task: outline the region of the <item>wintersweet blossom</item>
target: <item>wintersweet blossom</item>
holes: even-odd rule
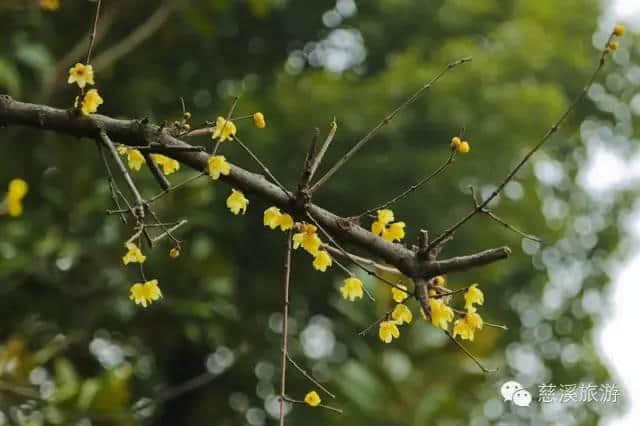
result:
[[[388,320],[380,322],[379,327],[379,338],[385,343],[390,343],[394,338],[398,338],[400,334],[396,322],[392,320]]]
[[[209,157],[208,162],[208,170],[210,177],[214,180],[219,179],[220,175],[229,175],[231,170],[231,165],[227,162],[225,157],[221,155],[217,155]]]
[[[391,287],[391,291],[393,300],[397,303],[402,303],[408,297],[407,288],[406,286],[399,284],[398,283],[397,287]]]
[[[89,89],[84,95],[80,107],[81,112],[85,115],[89,115],[95,113],[100,105],[104,102],[102,97],[98,93],[97,89]]]
[[[397,304],[392,312],[391,317],[398,325],[402,325],[403,323],[407,323],[407,324],[411,322],[413,317],[411,311],[406,305],[402,304]]]
[[[290,229],[294,226],[294,222],[292,217],[286,213],[282,213],[279,208],[274,206],[269,208],[264,211],[264,216],[263,221],[264,225],[272,229],[275,229],[279,227],[283,231]]]
[[[296,249],[301,246],[309,253],[314,256],[316,256],[319,250],[322,243],[320,239],[317,234],[317,227],[313,225],[309,224],[301,224],[301,232],[295,233],[292,238],[293,244],[293,248]]]
[[[394,214],[392,210],[388,209],[382,209],[377,211],[377,220],[373,222],[371,228],[371,232],[377,235],[382,235],[385,229],[386,225],[394,220]]]
[[[164,175],[169,175],[175,172],[180,169],[180,163],[176,160],[160,154],[152,154],[152,157],[156,164],[162,167]]]
[[[77,83],[78,87],[82,89],[88,84],[93,85],[95,84],[94,79],[94,74],[92,64],[85,65],[81,63],[77,63],[69,69],[68,85],[69,84]]]
[[[454,317],[454,313],[452,309],[439,299],[429,298],[429,306],[431,314],[431,321],[434,326],[447,330],[448,328],[448,323],[452,321]]]
[[[146,162],[144,157],[140,151],[136,149],[133,149],[122,146],[118,147],[119,155],[127,155],[127,159],[129,168],[136,171],[140,170],[142,166]]]
[[[461,154],[465,154],[469,152],[470,150],[470,146],[468,142],[466,141],[462,141],[460,137],[456,136],[452,138],[450,145],[451,149],[456,151]]]
[[[256,126],[257,127],[261,129],[266,127],[266,122],[263,113],[259,112],[257,112],[253,114],[253,116],[254,122]]]
[[[171,258],[175,258],[179,257],[181,253],[179,248],[178,247],[174,247],[170,249],[169,254],[169,255]]]
[[[16,217],[20,216],[23,211],[23,207],[22,200],[26,195],[28,191],[28,186],[27,182],[20,178],[16,178],[9,181],[8,189],[5,200],[6,204],[7,212],[9,216]]]
[[[482,329],[483,325],[483,321],[479,314],[472,312],[467,312],[463,317],[456,320],[454,324],[453,333],[454,339],[458,334],[463,339],[473,341],[474,339],[474,334],[476,329]]]
[[[405,236],[405,232],[404,230],[405,226],[405,222],[395,222],[388,226],[383,232],[382,236],[385,240],[393,242],[394,241],[401,241]]]
[[[313,267],[317,270],[322,271],[320,272],[325,272],[328,267],[332,266],[332,258],[326,250],[319,250],[315,256],[313,263]]]
[[[242,192],[232,188],[232,192],[229,196],[226,201],[227,206],[233,214],[238,215],[242,211],[243,216],[246,212],[247,206],[249,204],[249,200],[246,198]]]
[[[131,286],[130,291],[130,299],[136,303],[134,304],[139,304],[145,307],[155,301],[162,297],[162,293],[158,285],[158,279],[153,280],[142,283],[136,283]]]
[[[465,304],[465,309],[469,312],[475,312],[474,304],[483,305],[484,301],[484,295],[482,291],[478,288],[478,284],[474,283],[466,290],[464,294]]]
[[[312,407],[316,407],[317,406],[321,403],[321,399],[317,392],[315,391],[311,391],[306,394],[304,398],[304,402],[308,405]]]
[[[617,24],[614,28],[613,33],[614,35],[619,36],[623,36],[625,32],[625,26],[621,24]]]
[[[131,242],[127,242],[125,245],[128,251],[122,258],[124,265],[131,263],[142,263],[146,260],[146,256],[142,253],[140,248],[135,244]]]
[[[354,300],[363,297],[363,286],[362,281],[354,277],[350,277],[345,279],[341,288],[340,286],[340,291],[344,299],[351,301],[356,301]]]
[[[230,120],[228,120],[221,116],[217,117],[216,125],[213,130],[212,139],[219,139],[220,142],[223,142],[227,140],[232,140],[233,136],[235,136],[237,132],[237,129],[234,123]]]

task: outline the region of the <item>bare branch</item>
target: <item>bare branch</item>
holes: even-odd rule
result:
[[[291,266],[292,238],[292,231],[290,230],[287,235],[284,264],[284,281],[283,304],[283,326],[282,333],[281,356],[281,387],[280,396],[279,419],[280,426],[284,426],[286,387],[286,370],[288,354],[288,320],[289,298],[289,293]]]
[[[416,100],[427,90],[450,70],[457,66],[465,63],[471,61],[471,57],[465,57],[449,64],[440,72],[390,113],[361,139],[342,157],[311,187],[310,192],[313,193],[330,178],[358,151],[400,112],[406,107],[412,104]]]
[[[309,179],[312,179],[316,171],[333,140],[337,129],[337,124],[335,118],[334,118],[330,125],[330,128],[328,134],[323,143],[320,150],[317,154],[313,156],[313,161],[310,168]]]

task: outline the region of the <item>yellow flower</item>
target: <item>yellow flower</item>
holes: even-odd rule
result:
[[[77,83],[78,87],[83,88],[88,84],[94,85],[94,75],[92,65],[85,65],[81,63],[76,63],[75,66],[71,67],[68,72],[69,74],[68,80],[68,84]]]
[[[129,242],[125,245],[128,250],[126,254],[122,258],[124,265],[131,263],[142,263],[146,260],[146,256],[143,255],[139,247],[133,243]]]
[[[399,287],[399,288],[394,287],[391,287],[391,291],[393,300],[397,303],[402,303],[408,297],[408,293],[405,291],[399,290],[402,289],[406,290],[407,288],[406,286],[399,284],[396,286]]]
[[[169,252],[169,256],[172,258],[176,258],[180,256],[180,249],[176,247],[173,247]]]
[[[227,121],[224,117],[217,117],[216,125],[213,130],[212,139],[217,139],[218,137],[221,143],[227,140],[231,140],[235,135],[237,131],[235,124],[230,120]]]
[[[117,150],[120,155],[127,155],[128,165],[130,169],[138,171],[141,169],[142,165],[146,162],[144,157],[139,150],[127,148],[123,146],[119,146]]]
[[[7,211],[8,214],[13,217],[17,217],[21,215],[23,211],[22,199],[24,198],[28,191],[28,186],[27,182],[19,178],[15,178],[10,181],[8,187],[8,191],[6,195]]]
[[[450,147],[454,150],[458,150],[459,147],[462,142],[460,138],[456,136],[451,139]]]
[[[282,214],[278,208],[274,206],[269,208],[264,211],[264,216],[263,221],[264,225],[269,227],[273,230],[279,226],[279,221]]]
[[[96,89],[89,89],[85,94],[82,100],[82,103],[80,109],[84,115],[89,115],[96,112],[98,108],[103,102],[103,100]]]
[[[465,154],[469,152],[470,150],[470,146],[468,142],[466,141],[462,141],[456,148],[457,152],[461,154]]]
[[[332,259],[329,254],[326,250],[320,250],[316,255],[313,264],[314,268],[324,273],[328,267],[332,266]]]
[[[253,117],[256,127],[261,128],[261,129],[266,127],[266,124],[264,116],[261,112],[257,112],[253,114]]]
[[[412,320],[412,314],[410,310],[406,305],[402,304],[397,304],[392,312],[391,316],[393,320],[395,320],[398,325],[402,325],[404,323],[410,323]]]
[[[484,302],[484,295],[482,291],[477,287],[479,285],[476,283],[470,286],[464,293],[465,305],[465,309],[469,312],[475,312],[474,304],[482,305]]]
[[[397,325],[395,321],[382,321],[379,326],[379,337],[382,341],[386,343],[390,343],[394,338],[398,338],[400,334]]]
[[[431,321],[434,326],[447,330],[449,322],[453,320],[454,316],[453,310],[439,299],[429,298],[429,305],[431,313]]]
[[[396,240],[398,241],[402,240],[405,236],[405,232],[404,230],[405,226],[405,222],[395,222],[390,225],[384,230],[382,235],[383,239],[387,240],[392,242]]]
[[[441,286],[444,285],[445,281],[445,278],[441,275],[440,275],[433,278],[433,284],[437,286]]]
[[[310,391],[305,395],[304,402],[310,406],[312,407],[316,407],[317,406],[321,403],[321,399],[317,392],[313,391]]]
[[[350,278],[345,279],[342,287],[339,288],[343,298],[352,301],[359,298],[363,298],[363,285],[361,281],[357,278],[353,277],[348,277]]]
[[[625,26],[621,24],[619,24],[614,27],[613,34],[617,36],[621,36],[624,35],[625,31]]]
[[[616,40],[611,40],[608,44],[608,48],[612,50],[617,50],[619,46],[619,42]]]
[[[55,11],[59,9],[60,5],[60,4],[59,0],[40,0],[39,3],[41,9],[49,11]]]
[[[373,222],[371,228],[371,232],[377,235],[382,235],[385,229],[387,224],[394,220],[394,214],[392,210],[388,209],[377,210],[377,220]]]
[[[320,239],[317,234],[317,230],[316,226],[309,224],[303,224],[301,228],[301,232],[294,234],[292,238],[293,244],[293,248],[296,249],[301,246],[309,253],[314,256],[316,256],[322,243]]]
[[[232,188],[232,192],[229,196],[226,201],[227,206],[233,214],[238,215],[242,209],[242,214],[246,214],[247,205],[249,204],[249,200],[245,197],[243,193]]]
[[[225,157],[221,155],[217,155],[209,157],[208,162],[208,171],[210,176],[213,180],[217,180],[221,175],[230,175],[231,165],[227,162]]]
[[[158,285],[158,279],[153,280],[142,283],[136,283],[131,286],[130,291],[130,299],[134,301],[136,304],[140,304],[144,307],[156,300],[160,299],[162,297],[162,293]]]
[[[175,172],[180,169],[180,163],[173,159],[160,154],[152,154],[152,157],[157,164],[161,166],[165,175],[169,175]]]
[[[283,213],[279,218],[278,223],[282,231],[285,231],[293,228],[294,224],[293,218],[288,214],[287,213]]]
[[[473,312],[464,315],[464,317],[459,319],[455,321],[453,331],[453,335],[454,339],[458,334],[463,339],[473,341],[474,339],[474,333],[476,329],[482,329],[483,325],[482,319],[477,313]]]

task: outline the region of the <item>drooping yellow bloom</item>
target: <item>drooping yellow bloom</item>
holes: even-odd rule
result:
[[[13,217],[17,217],[21,215],[23,211],[22,199],[25,197],[28,191],[28,186],[27,182],[20,178],[16,178],[11,180],[8,186],[8,191],[5,199],[7,206],[7,213]]]
[[[160,154],[152,154],[152,158],[157,164],[161,166],[165,175],[169,175],[175,172],[180,169],[180,163],[176,160]]]
[[[473,341],[474,339],[474,334],[476,329],[482,329],[483,325],[482,317],[474,312],[466,313],[463,318],[460,318],[454,322],[453,335],[454,339],[458,334],[463,339]]]
[[[103,99],[98,93],[97,89],[91,89],[86,92],[84,96],[80,107],[81,111],[84,115],[89,115],[96,112],[99,106],[99,105],[103,104]]]
[[[130,169],[137,171],[141,169],[142,165],[146,162],[144,157],[140,151],[136,149],[133,149],[122,146],[117,148],[119,155],[127,155],[128,165]]]
[[[332,259],[329,254],[326,250],[321,250],[317,252],[317,253],[314,259],[313,264],[314,268],[324,273],[328,267],[332,266]]]
[[[413,317],[411,311],[406,305],[402,304],[397,304],[392,312],[391,316],[393,320],[395,320],[398,325],[402,325],[403,323],[407,323],[407,324],[411,322]]]
[[[625,32],[625,26],[621,24],[617,24],[614,28],[613,33],[614,35],[619,36],[623,36]]]
[[[388,209],[382,209],[377,211],[377,220],[373,222],[371,228],[371,232],[377,235],[382,235],[385,229],[387,224],[394,220],[394,214],[392,210]]]
[[[217,155],[209,157],[208,162],[208,171],[210,176],[213,180],[217,180],[221,175],[229,175],[231,170],[231,165],[227,162],[225,157],[221,155]]]
[[[484,295],[482,291],[477,287],[478,285],[477,283],[473,283],[464,293],[465,305],[465,309],[469,312],[475,312],[474,304],[483,305],[484,301]]]
[[[316,226],[309,224],[303,224],[301,227],[301,232],[295,233],[292,238],[293,244],[293,248],[296,249],[301,246],[309,253],[315,257],[318,253],[322,243],[320,239],[317,234],[317,230]]]
[[[385,240],[393,242],[394,241],[401,241],[405,236],[405,232],[404,230],[405,226],[405,222],[395,222],[388,226],[383,232],[382,236]]]
[[[444,285],[445,281],[445,280],[444,276],[440,275],[433,278],[433,284],[437,286],[441,286]]]
[[[458,150],[459,147],[462,142],[460,138],[456,136],[451,139],[450,147],[454,150]]]
[[[172,258],[176,258],[180,256],[180,249],[176,247],[173,247],[169,252],[169,256]]]
[[[238,215],[242,210],[242,214],[246,214],[247,205],[249,204],[249,200],[246,198],[242,192],[234,189],[232,189],[232,193],[229,196],[226,201],[227,206],[233,214]]]
[[[60,8],[60,4],[59,0],[40,0],[39,3],[41,9],[48,11],[55,11],[59,9]]]
[[[136,304],[140,304],[144,307],[161,298],[163,294],[158,286],[158,279],[153,280],[142,283],[136,283],[131,286],[130,291],[130,299],[133,300]]]
[[[316,391],[310,391],[305,395],[304,402],[309,405],[309,406],[314,407],[318,406],[321,402],[321,398],[320,397]]]
[[[454,313],[453,310],[439,299],[429,298],[429,305],[431,313],[431,321],[434,326],[447,330],[448,328],[448,323],[452,321],[454,317]]]
[[[274,206],[269,208],[264,211],[264,216],[263,221],[264,225],[270,227],[268,228],[274,229],[278,227],[280,218],[283,215],[277,207]]]
[[[237,131],[235,124],[230,120],[227,121],[224,117],[218,116],[217,118],[216,125],[213,130],[212,139],[219,139],[221,143],[227,140],[231,140],[235,135]]]
[[[468,142],[467,141],[463,141],[458,145],[456,149],[458,153],[463,154],[465,154],[469,152],[470,150],[470,146]]]
[[[398,338],[400,334],[396,322],[391,320],[386,321],[382,321],[379,326],[379,338],[385,343],[390,343],[394,338]]]
[[[146,260],[146,256],[144,256],[139,247],[135,243],[128,242],[126,244],[127,252],[122,258],[124,265],[131,263],[142,263]]]
[[[279,218],[278,223],[282,231],[285,231],[293,228],[294,224],[293,218],[288,214],[287,213],[283,213]]]
[[[254,122],[256,126],[257,127],[261,129],[266,127],[266,124],[264,116],[261,112],[257,112],[253,114],[253,116]]]
[[[616,40],[611,40],[608,44],[608,48],[613,51],[617,50],[619,46],[619,42]]]
[[[75,66],[71,67],[68,72],[69,74],[68,80],[68,84],[77,83],[78,87],[83,88],[88,84],[93,85],[95,84],[94,79],[94,74],[92,65],[85,65],[81,63],[76,63]]]
[[[351,301],[363,297],[363,286],[362,281],[354,277],[350,277],[345,279],[342,287],[340,287],[340,291],[344,299]]]
[[[407,288],[406,286],[399,284],[396,286],[400,288],[392,287],[391,286],[391,291],[393,300],[397,303],[402,303],[408,297],[408,293],[405,291],[399,290],[402,289],[406,290]]]

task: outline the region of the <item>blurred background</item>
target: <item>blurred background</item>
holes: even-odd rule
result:
[[[344,409],[344,414],[297,405],[287,415],[287,424],[328,425],[638,425],[640,405],[637,329],[640,211],[636,187],[640,174],[637,125],[640,112],[640,51],[634,31],[640,30],[640,8],[635,1],[556,0],[369,0],[365,1],[223,0],[105,0],[92,60],[106,115],[174,121],[182,116],[180,96],[198,124],[226,113],[234,96],[241,96],[237,115],[264,112],[268,128],[258,131],[250,121],[239,122],[238,134],[289,188],[295,187],[314,128],[325,130],[335,115],[339,130],[324,167],[332,163],[381,118],[452,60],[473,55],[473,61],[450,72],[427,94],[394,120],[318,193],[315,201],[341,215],[353,215],[388,199],[440,165],[447,158],[449,138],[464,126],[472,149],[434,182],[395,205],[396,218],[407,222],[407,242],[411,245],[421,227],[437,234],[470,209],[469,184],[485,195],[558,118],[587,80],[614,24],[621,20],[629,29],[585,100],[557,134],[491,206],[502,218],[545,241],[541,244],[526,240],[482,216],[459,231],[442,256],[454,256],[506,244],[514,250],[510,260],[446,277],[452,289],[478,282],[485,293],[484,320],[508,325],[509,331],[485,327],[467,347],[498,373],[485,375],[435,328],[419,320],[402,329],[401,339],[385,346],[373,332],[363,338],[356,333],[381,316],[391,304],[388,288],[368,277],[361,277],[378,298],[351,303],[339,298],[340,270],[317,274],[304,254],[294,253],[289,349],[295,359],[338,396],[325,402]],[[0,220],[0,424],[156,425],[275,425],[278,409],[283,237],[262,226],[262,211],[269,206],[247,193],[251,203],[245,217],[230,215],[224,203],[230,188],[201,179],[157,202],[157,212],[166,220],[189,219],[178,235],[187,242],[180,258],[168,258],[169,243],[147,254],[147,274],[159,280],[165,299],[144,310],[127,299],[136,272],[121,265],[122,243],[132,232],[115,217],[104,214],[112,205],[102,163],[92,142],[14,127],[1,130],[0,186],[19,176],[30,183],[23,216]],[[95,2],[63,0],[49,11],[37,0],[0,0],[0,91],[20,100],[70,108],[76,93],[66,82],[67,69],[85,56]],[[616,403],[538,403],[538,385],[545,384],[616,384],[622,391]],[[534,394],[532,407],[516,407],[501,400],[500,384],[516,379]],[[288,376],[287,394],[300,400],[314,386],[291,367]],[[259,172],[240,148],[229,142],[222,151],[233,162]],[[147,169],[133,175],[148,196],[159,190]],[[194,174],[185,168],[170,178],[174,184]]]

